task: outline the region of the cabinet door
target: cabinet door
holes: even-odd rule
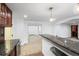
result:
[[[12,27],[5,27],[5,40],[12,40],[13,36],[13,32],[12,34],[13,30],[12,32]]]
[[[5,19],[2,17],[0,17],[0,26],[5,26]]]
[[[5,7],[5,17],[4,15],[5,21],[5,27],[7,24],[7,7]]]
[[[7,10],[7,14],[6,25],[7,27],[11,27],[12,25],[12,13],[8,8]]]
[[[8,15],[9,13],[8,18],[8,26],[11,27],[12,25],[12,14],[10,10],[9,9]]]
[[[3,22],[2,11],[3,13],[2,9],[3,11],[2,4],[0,4],[0,26],[2,26]]]
[[[2,13],[1,8],[1,3],[0,6],[0,18],[1,16],[1,11]]]
[[[2,3],[1,6],[2,16],[4,19],[5,13],[5,4]]]
[[[5,26],[6,20],[5,22],[6,16],[6,5],[3,3],[1,3],[0,6],[0,26]]]

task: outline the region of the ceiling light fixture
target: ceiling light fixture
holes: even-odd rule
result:
[[[76,9],[79,13],[79,3],[77,3],[76,8]]]
[[[55,17],[54,19],[52,13],[53,7],[50,7],[49,9],[51,12],[50,18],[50,22],[52,22],[56,20]]]
[[[29,16],[25,15],[24,14],[24,18],[27,18]]]

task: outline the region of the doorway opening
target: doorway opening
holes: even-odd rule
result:
[[[78,25],[71,25],[71,37],[74,38],[78,38]]]

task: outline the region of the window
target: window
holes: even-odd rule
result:
[[[28,25],[28,30],[29,32],[27,33],[32,34],[41,34],[42,30],[42,28],[40,24],[37,25],[33,24],[32,25]]]

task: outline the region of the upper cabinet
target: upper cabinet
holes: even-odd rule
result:
[[[0,26],[11,27],[12,25],[12,11],[8,8],[6,4],[2,3],[0,3]]]

